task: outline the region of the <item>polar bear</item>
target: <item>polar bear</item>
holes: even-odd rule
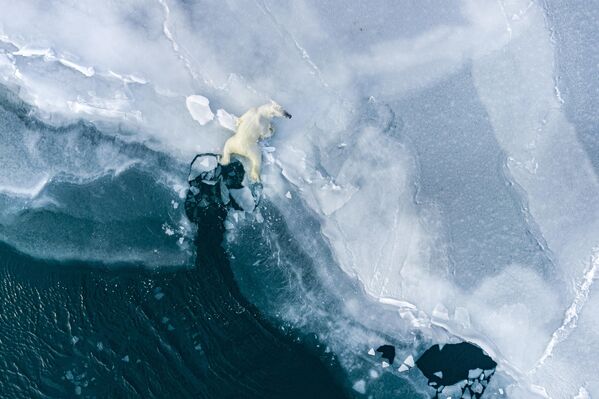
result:
[[[281,106],[272,100],[271,102],[255,108],[251,108],[246,112],[237,120],[236,129],[236,133],[225,142],[223,153],[220,163],[225,166],[230,163],[231,154],[235,154],[240,155],[248,159],[250,163],[250,179],[256,182],[260,181],[261,157],[261,150],[257,141],[273,136],[274,130],[271,124],[271,119],[275,117],[285,117],[290,119],[292,116]]]

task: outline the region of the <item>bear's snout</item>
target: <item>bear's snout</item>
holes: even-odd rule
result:
[[[292,117],[292,115],[286,111],[283,111],[283,116],[289,119],[293,118]]]

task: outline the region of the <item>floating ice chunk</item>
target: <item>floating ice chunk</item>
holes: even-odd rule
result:
[[[102,351],[104,347],[103,348],[103,344],[102,342],[98,342],[97,345],[97,349],[101,351]]]
[[[82,392],[82,388],[80,386],[76,386],[75,389],[75,394],[77,395],[81,395]]]
[[[255,201],[253,195],[248,187],[244,187],[239,189],[229,189],[229,194],[242,209],[247,212],[252,212],[255,207]]]
[[[67,380],[72,381],[74,379],[74,375],[73,375],[72,371],[68,370],[65,374],[65,376]]]
[[[161,300],[165,295],[165,294],[161,292],[158,292],[154,295],[157,300]]]
[[[371,356],[375,356],[375,352],[374,348],[370,348],[368,352],[369,355]]]
[[[234,225],[230,221],[226,220],[225,219],[224,226],[226,230],[230,230],[234,229]]]
[[[366,388],[365,381],[363,380],[359,380],[355,382],[352,387],[356,392],[363,394],[366,392]]]
[[[409,355],[404,361],[403,363],[410,367],[414,367],[415,365],[414,360],[412,355]]]
[[[71,340],[72,344],[76,344],[79,340],[80,339],[76,336],[73,336]]]
[[[162,228],[164,232],[167,236],[172,236],[176,233],[175,232],[167,223],[164,223],[162,226]]]
[[[369,372],[370,377],[373,379],[375,379],[379,377],[379,373],[375,370],[371,369]]]
[[[450,385],[452,386],[447,386],[443,388],[442,393],[446,398],[460,398],[462,394],[462,390],[460,386],[458,385]]]
[[[498,391],[500,395],[503,395],[504,393],[503,389],[501,388],[499,388]],[[582,397],[580,398],[576,397],[575,399],[583,399]],[[580,394],[580,391],[579,392]]]
[[[223,127],[227,129],[232,131],[236,131],[236,126],[238,118],[235,116],[229,113],[223,109],[218,109],[216,115],[218,123]]]
[[[400,372],[404,372],[410,369],[409,368],[407,365],[403,364],[398,368],[399,373]]]
[[[389,367],[389,363],[385,361],[383,361],[382,364],[382,368],[387,368]]]
[[[443,372],[441,371],[437,371],[439,372],[432,373],[436,376],[441,379],[443,379]]]
[[[432,317],[438,319],[445,320],[449,320],[449,313],[447,309],[443,304],[439,303],[435,306],[435,307],[432,312]]]
[[[209,105],[209,101],[207,98],[200,95],[191,95],[186,98],[186,105],[189,112],[193,119],[197,121],[200,125],[204,125],[214,119],[214,115]]]
[[[285,195],[286,198],[291,199],[292,199],[292,195],[291,195],[290,191],[287,191]]]
[[[124,362],[129,362],[130,360],[129,356],[127,355],[125,355],[121,360]]]
[[[483,370],[479,368],[475,368],[477,369],[469,370],[468,374],[468,378],[470,379],[474,379],[478,378],[481,374]]]

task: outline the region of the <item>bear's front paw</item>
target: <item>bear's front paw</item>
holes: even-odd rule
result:
[[[252,170],[250,174],[250,179],[254,182],[260,182],[260,176],[259,172]]]

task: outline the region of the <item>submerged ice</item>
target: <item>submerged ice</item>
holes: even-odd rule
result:
[[[485,391],[517,398],[539,397],[566,398],[580,394],[599,395],[593,360],[599,352],[597,341],[596,295],[598,195],[596,140],[598,89],[596,77],[594,5],[566,6],[556,1],[510,1],[341,2],[251,2],[225,3],[133,0],[119,3],[77,2],[4,4],[0,22],[1,142],[0,239],[34,257],[140,263],[153,266],[184,265],[190,256],[184,244],[190,234],[180,204],[189,162],[197,152],[220,152],[235,121],[246,109],[274,98],[294,115],[270,140],[264,153],[262,204],[250,213],[233,213],[228,223],[228,246],[242,290],[267,315],[305,334],[313,333],[338,359],[356,392],[384,394],[394,389],[431,394],[425,379],[410,366],[384,367],[366,352],[394,339],[398,360],[422,354],[427,345],[470,340],[485,350],[498,364],[494,378]]]

